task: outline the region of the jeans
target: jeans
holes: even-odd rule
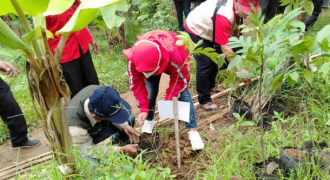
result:
[[[279,5],[279,0],[260,0],[260,3],[259,4],[262,11],[262,14],[265,15],[264,23],[266,23],[275,16],[277,9]]]
[[[158,76],[152,76],[146,79],[146,87],[148,91],[149,108],[149,112],[147,117],[146,120],[153,120],[154,116],[154,112],[156,100],[158,94],[160,78],[161,78],[161,75],[156,75]],[[181,101],[190,103],[190,123],[185,122],[187,130],[188,129],[193,128],[195,128],[197,127],[196,117],[195,113],[194,104],[190,93],[188,89],[187,89],[180,93],[178,100]]]
[[[322,12],[322,8],[323,0],[313,0],[314,7],[312,15],[307,19],[305,23],[306,25],[305,31],[309,30],[315,23],[316,22],[318,18],[320,13]]]
[[[81,90],[85,87],[89,85],[99,85],[99,82],[96,71],[94,67],[91,55],[88,49],[84,55],[80,47],[80,51],[81,57],[78,58],[72,61],[64,63],[61,63],[65,80],[69,87],[71,91],[71,97],[73,97]]]
[[[124,144],[129,142],[129,138],[125,132],[123,131],[121,131],[115,126],[111,123],[107,123],[109,124],[103,128],[100,133],[99,136],[95,137],[93,137],[93,143],[96,144],[108,138],[112,135],[113,135],[113,143],[124,143]],[[135,117],[133,113],[132,112],[128,120],[128,124],[132,127],[134,127],[135,121]]]
[[[177,12],[177,16],[179,28],[180,31],[185,31],[183,23],[183,14],[184,12],[186,19],[190,11],[191,1],[189,0],[178,1],[174,0],[175,7]]]
[[[26,123],[25,118],[16,100],[15,100],[8,84],[1,79],[1,76],[0,78],[0,114],[1,118],[3,121],[7,126],[9,130],[11,142],[13,146],[19,146],[24,144],[28,141],[27,134],[27,127]]]

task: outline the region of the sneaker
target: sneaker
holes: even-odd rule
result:
[[[21,145],[13,145],[12,143],[12,147],[13,149],[17,149],[22,148],[20,149],[26,148],[30,148],[38,146],[41,144],[39,140],[37,139],[33,140],[28,140],[25,144]]]
[[[201,108],[207,111],[216,111],[220,109],[216,104],[212,104],[212,102],[209,102],[205,104],[200,104],[200,108]]]
[[[191,143],[192,149],[193,150],[200,150],[204,148],[204,145],[203,140],[202,140],[198,131],[189,131],[188,133],[188,137]]]
[[[152,120],[145,120],[145,121],[142,128],[142,133],[145,133],[143,132],[147,133],[152,134],[152,132],[154,125],[154,121]]]

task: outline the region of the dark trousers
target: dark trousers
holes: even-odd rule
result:
[[[196,73],[196,88],[198,96],[198,100],[200,104],[205,104],[209,102],[212,102],[210,89],[211,89],[216,86],[215,82],[216,78],[219,68],[210,58],[202,54],[198,55],[194,55],[194,59],[195,59],[197,64]],[[190,36],[193,42],[196,43],[200,40],[202,40],[203,41],[201,45],[195,48],[198,48],[203,47],[201,48],[212,47],[213,49],[213,42],[204,39],[198,36],[191,34],[190,35]],[[216,52],[220,54],[222,53],[220,48],[216,48]],[[222,65],[224,66],[219,69],[223,69],[226,68],[226,65]]]
[[[266,15],[265,16],[264,23],[266,23],[275,16],[275,15],[277,11],[277,9],[279,5],[279,0],[260,0],[260,4],[259,2],[260,7],[262,10],[262,14]]]
[[[176,1],[174,0],[175,7],[177,12],[177,16],[179,28],[180,31],[184,31],[185,29],[184,30],[183,19],[183,14],[184,12],[186,19],[190,11],[191,4],[191,0]]]
[[[207,0],[197,0],[197,6],[204,2],[205,1]]]
[[[85,54],[83,54],[81,48],[80,51],[81,57],[69,62],[65,63],[61,63],[65,80],[69,87],[71,91],[71,97],[73,97],[81,90],[85,87],[89,85],[99,85],[99,81],[93,63],[91,55],[88,49]]]
[[[1,118],[8,128],[10,133],[10,138],[13,145],[18,146],[25,144],[28,140],[27,135],[27,127],[25,119],[23,114],[17,102],[14,98],[9,86],[9,85],[0,78],[0,114]]]
[[[108,122],[106,126],[103,127],[101,131],[97,137],[93,137],[93,143],[96,144],[103,141],[113,135],[113,143],[127,143],[129,142],[129,138],[125,132],[120,130],[110,122]],[[130,112],[131,115],[128,120],[128,124],[132,127],[134,127],[135,123],[135,118],[134,114]]]
[[[306,20],[305,25],[306,23],[306,27],[305,31],[309,30],[313,25],[314,25],[318,18],[320,13],[322,12],[322,8],[323,0],[313,0],[314,7],[312,15]]]

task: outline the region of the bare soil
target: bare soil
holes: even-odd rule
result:
[[[305,152],[299,149],[291,148],[289,149],[285,149],[284,152],[289,156],[296,159],[300,160],[304,160],[306,156]]]

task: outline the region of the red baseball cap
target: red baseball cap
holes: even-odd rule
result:
[[[248,15],[249,11],[250,12],[254,13],[250,6],[251,3],[255,8],[256,10],[256,14],[257,13],[259,6],[259,4],[260,0],[238,0],[238,2],[243,13],[247,15]]]

